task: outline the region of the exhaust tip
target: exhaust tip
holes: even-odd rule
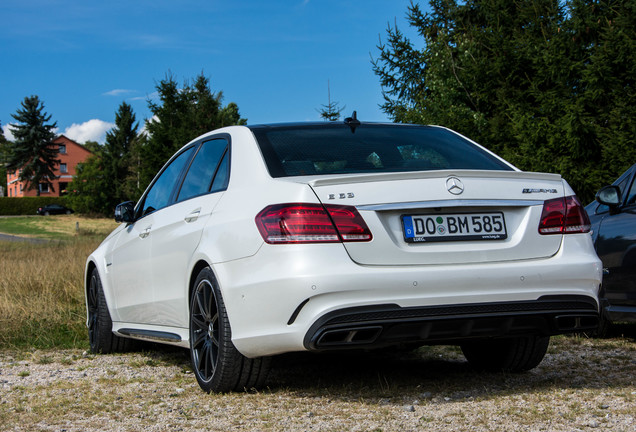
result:
[[[599,317],[594,315],[573,316],[569,316],[556,316],[555,319],[556,328],[560,331],[569,332],[575,331],[590,330],[598,328],[600,322]]]
[[[369,327],[349,328],[344,328],[324,331],[318,338],[315,344],[316,348],[321,348],[341,346],[358,345],[371,344],[377,340],[382,330],[382,326],[373,326]]]

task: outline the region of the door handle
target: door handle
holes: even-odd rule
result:
[[[139,234],[139,237],[143,239],[144,239],[149,236],[151,230],[151,226],[149,226]]]
[[[200,214],[201,210],[200,208],[193,211],[187,216],[184,219],[186,223],[190,223],[196,221]]]

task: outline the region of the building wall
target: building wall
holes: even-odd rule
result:
[[[76,167],[79,163],[83,162],[92,154],[89,150],[72,140],[60,134],[53,142],[56,146],[66,149],[64,154],[61,150],[58,155],[59,163],[54,172],[57,178],[50,181],[53,187],[49,186],[48,191],[44,189],[40,192],[40,196],[60,196],[66,194],[66,186],[71,182],[73,177],[76,173]],[[8,197],[16,197],[37,196],[37,191],[34,189],[27,190],[25,182],[19,182],[19,172],[7,172],[7,190],[5,195]],[[65,166],[67,172],[62,172]]]

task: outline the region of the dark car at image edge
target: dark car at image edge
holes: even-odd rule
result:
[[[599,296],[601,301],[603,318],[607,322],[627,322],[636,323],[636,164],[634,164],[619,177],[613,184],[601,188],[596,195],[596,200],[585,207],[590,218],[592,229],[592,236],[597,254],[602,261],[604,274],[602,288]]]

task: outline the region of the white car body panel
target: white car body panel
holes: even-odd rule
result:
[[[180,327],[188,327],[188,311],[189,305],[187,288],[191,269],[193,255],[199,244],[205,226],[224,192],[217,192],[180,202],[152,214],[155,220],[150,236],[150,260],[152,264],[151,282],[153,298],[153,307],[155,314],[152,320],[143,322],[165,326]]]
[[[150,249],[149,244],[150,240],[146,234],[152,226],[154,219],[154,214],[145,219],[123,229],[111,239],[112,245],[105,258],[107,262],[107,272],[103,278],[102,282],[112,287],[112,303],[108,303],[114,307],[111,313],[114,320],[145,322],[152,319],[155,315],[152,306],[151,280],[149,276],[152,271],[152,263],[150,259]]]
[[[194,198],[166,207],[116,229],[87,260],[87,274],[95,267],[100,275],[115,333],[126,336],[129,329],[178,334],[179,340],[163,341],[188,348],[189,289],[202,262],[214,271],[227,309],[234,344],[242,355],[255,357],[308,349],[304,338],[314,323],[329,312],[346,308],[390,304],[403,308],[495,302],[535,301],[543,296],[584,296],[596,300],[601,279],[601,264],[596,256],[589,234],[539,235],[537,230],[544,200],[575,194],[559,175],[522,172],[508,164],[514,171],[485,171],[461,170],[271,178],[251,129],[239,126],[220,129],[195,140],[201,141],[220,135],[231,137],[230,181],[227,190]],[[294,203],[339,204],[357,207],[373,235],[372,242],[321,244],[265,244],[255,222],[255,216],[269,204]],[[504,211],[509,237],[504,241],[478,241],[405,244],[399,215],[421,213],[438,207],[455,211],[470,212],[492,207]],[[450,195],[445,184],[449,176],[461,179],[466,189],[461,196]],[[524,188],[548,192],[522,193]]]
[[[392,303],[402,307],[428,306],[463,303],[534,300],[556,292],[592,296],[598,291],[598,282],[601,277],[601,267],[589,250],[591,240],[589,235],[581,234],[566,238],[560,252],[554,257],[524,262],[506,262],[481,265],[443,265],[424,268],[417,266],[362,266],[351,262],[341,245],[320,245],[321,254],[312,253],[310,262],[305,257],[305,249],[317,245],[298,245],[283,251],[266,251],[280,246],[267,244],[253,259],[239,260],[214,267],[216,275],[228,285],[222,286],[229,314],[235,318],[232,323],[234,345],[246,356],[262,356],[303,349],[303,337],[316,318],[337,309],[367,305]],[[292,325],[286,325],[297,305],[310,298]],[[286,263],[284,273],[274,271],[282,262]],[[562,271],[563,267],[572,268],[571,273],[565,275]],[[492,274],[498,274],[497,280],[493,281]]]

